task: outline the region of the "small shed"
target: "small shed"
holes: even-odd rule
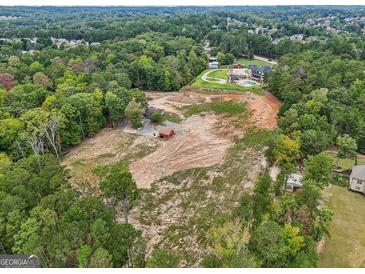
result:
[[[352,171],[350,175],[349,189],[354,191],[359,192],[365,195],[365,165],[356,165],[358,166],[353,166]]]
[[[237,69],[242,69],[243,67],[243,65],[239,63],[235,64],[232,66]]]
[[[215,61],[213,62],[209,62],[207,66],[208,68],[213,69],[218,69],[219,67],[219,62]]]
[[[291,173],[287,178],[285,186],[285,190],[289,192],[296,192],[300,190],[303,186],[303,176],[297,173]]]
[[[163,128],[159,129],[159,137],[164,139],[168,139],[174,136],[175,135],[175,131],[171,129],[167,128]]]

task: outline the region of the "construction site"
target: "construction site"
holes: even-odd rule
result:
[[[280,107],[280,101],[268,93],[262,96],[247,92],[238,93],[216,92],[204,92],[192,89],[181,92],[146,92],[149,107],[175,117],[175,121],[166,120],[158,125],[153,123],[147,118],[140,129],[133,129],[125,120],[114,128],[106,128],[74,149],[64,157],[63,163],[70,171],[74,187],[85,193],[99,193],[98,178],[93,172],[94,168],[128,160],[130,171],[137,185],[143,192],[141,199],[131,212],[130,221],[135,227],[141,230],[149,251],[158,245],[181,252],[187,259],[192,252],[199,255],[182,262],[180,266],[197,266],[207,252],[204,241],[208,225],[216,222],[221,213],[228,212],[237,204],[243,192],[252,190],[253,183],[261,171],[267,167],[262,147],[258,146],[265,133],[277,127],[276,116]],[[227,115],[217,109],[209,112],[203,108],[215,105],[224,106],[242,106],[242,113]],[[246,136],[255,135],[255,144],[241,145]]]

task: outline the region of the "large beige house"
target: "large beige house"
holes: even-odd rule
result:
[[[352,171],[350,176],[349,189],[355,191],[360,192],[365,195],[365,165],[359,165],[357,166],[353,166]]]

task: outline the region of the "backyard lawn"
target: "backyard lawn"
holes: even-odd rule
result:
[[[241,58],[237,60],[236,63],[239,63],[245,66],[246,67],[250,64],[256,65],[259,66],[264,66],[266,65],[271,67],[274,65],[272,64],[261,60],[253,59],[253,60]]]
[[[341,158],[337,157],[337,151],[326,151],[324,153],[332,158],[337,166],[341,167],[342,170],[347,170],[351,169],[354,164],[355,164],[355,160],[351,159]],[[358,154],[358,165],[365,165],[365,155],[362,155]]]
[[[348,191],[347,188],[332,185],[324,190],[324,198],[330,208],[335,211],[335,214],[329,228],[331,235],[331,239],[327,239],[320,256],[321,261],[320,264],[321,267],[365,267],[365,198],[362,194]]]
[[[209,77],[218,78],[224,79],[227,80],[228,76],[228,69],[221,69],[223,70],[219,70],[211,71],[213,72],[209,73]]]

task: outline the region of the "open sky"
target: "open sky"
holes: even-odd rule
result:
[[[150,5],[158,6],[167,5],[172,6],[185,5],[365,5],[365,0],[289,0],[262,0],[258,1],[238,0],[0,0],[0,5],[46,5],[69,6],[106,6],[110,5],[121,6],[143,6]]]

